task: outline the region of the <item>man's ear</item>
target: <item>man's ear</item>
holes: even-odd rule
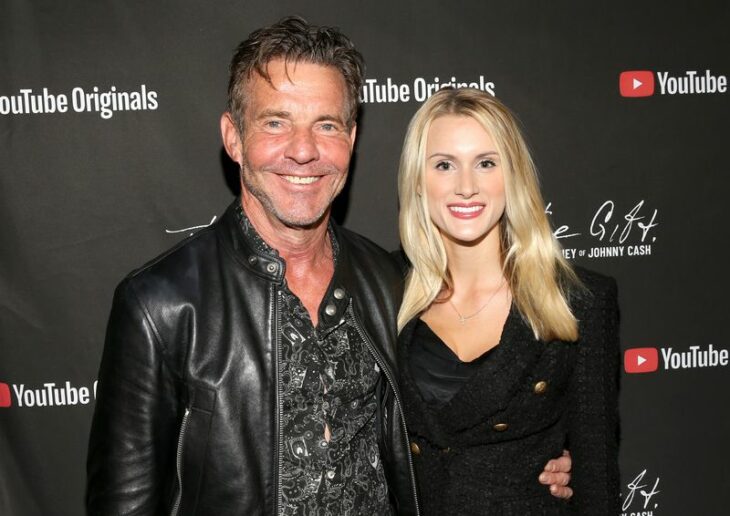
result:
[[[349,136],[351,144],[351,149],[354,149],[354,145],[356,140],[357,126],[358,125],[353,123]]]
[[[230,158],[237,163],[241,164],[241,156],[242,150],[240,134],[229,112],[224,112],[221,117],[220,122],[221,133],[223,145]]]

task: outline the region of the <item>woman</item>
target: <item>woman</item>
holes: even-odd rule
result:
[[[443,89],[427,100],[412,119],[405,140],[399,172],[400,226],[402,245],[411,265],[399,318],[399,355],[405,410],[412,441],[411,446],[425,515],[509,514],[514,515],[555,514],[618,515],[617,417],[618,313],[614,280],[571,266],[564,259],[547,220],[533,163],[513,116],[502,103],[478,89]],[[560,454],[567,447],[573,458],[572,486],[574,494],[570,502],[555,498],[535,480],[547,460]]]

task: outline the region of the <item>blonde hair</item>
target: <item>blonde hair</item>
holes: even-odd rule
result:
[[[400,208],[399,224],[402,246],[412,265],[407,277],[404,298],[398,316],[399,331],[414,317],[429,307],[444,291],[449,292],[452,287],[444,244],[438,229],[431,220],[426,196],[418,193],[425,191],[426,143],[431,123],[437,118],[448,115],[466,116],[476,120],[494,139],[501,157],[505,184],[506,207],[500,223],[502,267],[517,308],[537,339],[575,341],[578,337],[577,322],[568,303],[571,290],[583,288],[571,267],[562,255],[561,249],[551,230],[545,211],[545,205],[540,192],[536,169],[514,116],[499,100],[479,90],[467,88],[455,89],[445,87],[429,98],[414,115],[408,127],[400,161],[398,184]]]

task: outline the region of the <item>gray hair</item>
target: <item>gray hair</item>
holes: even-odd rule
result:
[[[348,112],[345,119],[351,128],[355,123],[360,102],[359,95],[363,83],[364,63],[362,56],[354,47],[352,41],[336,28],[311,25],[301,17],[291,16],[282,19],[271,26],[258,29],[250,34],[247,39],[239,44],[231,61],[228,91],[228,109],[239,131],[243,132],[243,122],[247,84],[255,73],[271,83],[267,68],[268,63],[275,59],[283,59],[286,63],[299,61],[336,68],[342,74],[346,87]]]

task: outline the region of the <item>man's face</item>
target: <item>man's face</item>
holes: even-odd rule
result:
[[[310,226],[321,220],[328,211],[333,200],[344,186],[355,137],[355,127],[348,128],[346,123],[347,109],[345,80],[335,68],[303,62],[285,64],[283,60],[273,60],[267,65],[272,84],[256,74],[247,85],[247,99],[243,120],[244,124],[240,160],[244,202],[260,203],[271,222],[297,228]]]

